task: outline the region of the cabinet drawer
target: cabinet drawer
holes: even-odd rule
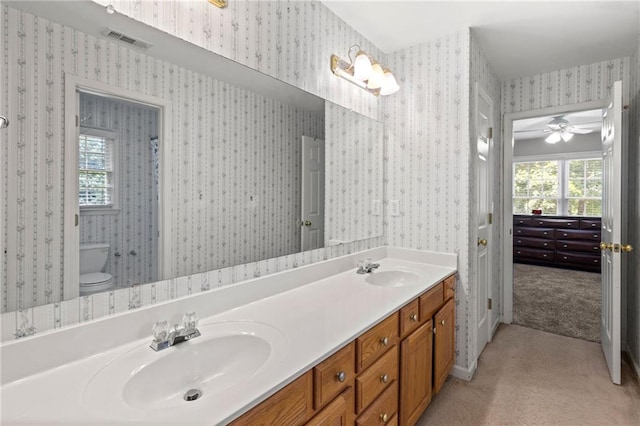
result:
[[[360,413],[372,403],[390,384],[398,379],[398,347],[394,346],[391,350],[388,351],[379,359],[356,378],[356,413]]]
[[[418,328],[424,321],[419,314],[419,300],[420,299],[416,298],[408,304],[401,308],[400,313],[400,338],[404,337],[408,335]]]
[[[421,317],[427,319],[433,316],[433,315],[442,305],[444,301],[444,283],[441,282],[421,296],[420,297],[420,313]]]
[[[390,348],[397,343],[398,339],[399,319],[399,313],[396,312],[356,339],[356,372],[360,372],[373,363]]]
[[[539,238],[527,237],[514,237],[514,246],[521,247],[526,247],[546,249],[553,249],[554,244],[552,240]]]
[[[355,344],[352,342],[324,361],[316,366],[313,370],[314,380],[314,408],[318,409],[336,396],[352,382],[355,376]]]
[[[576,241],[560,240],[556,242],[556,250],[567,251],[574,251],[583,252],[587,253],[600,254],[600,250],[599,242],[593,241]]]
[[[455,291],[456,279],[455,275],[451,275],[444,280],[444,299],[445,301],[455,296]]]
[[[583,240],[600,241],[601,233],[599,229],[597,231],[591,230],[567,230],[563,229],[561,230],[557,230],[556,237],[559,239],[572,239]]]
[[[345,426],[353,424],[353,411],[354,389],[351,386],[344,391],[329,404],[315,415],[313,419],[306,424],[306,426],[337,426],[335,425]]]
[[[374,403],[361,414],[356,420],[356,425],[360,426],[379,425],[387,425],[394,420],[393,419],[397,412],[398,406],[398,386],[397,381],[391,384]]]
[[[595,267],[600,265],[601,261],[601,254],[593,254],[569,252],[557,251],[556,254],[556,262],[564,264],[569,264],[591,266]]]
[[[601,220],[599,219],[587,220],[589,219],[584,219],[580,221],[580,229],[596,229],[600,230],[601,228]]]
[[[309,371],[302,376],[291,383],[271,397],[242,416],[230,424],[234,426],[243,425],[272,425],[277,424],[300,425],[310,418],[314,411],[312,406],[313,378],[311,371]]]
[[[546,218],[536,218],[531,220],[532,225],[539,227],[561,228],[566,229],[579,229],[580,225],[580,220],[576,219],[568,219]]]
[[[514,231],[514,238],[518,236],[526,236],[542,238],[554,238],[554,229],[550,228],[533,228],[524,227],[520,228],[514,228],[513,233]]]
[[[514,216],[513,219],[513,225],[516,226],[529,226],[531,223],[532,218],[526,217],[522,217]]]
[[[535,260],[540,260],[552,262],[554,259],[554,251],[538,249],[526,248],[521,248],[519,247],[514,249],[514,256],[515,258]]]

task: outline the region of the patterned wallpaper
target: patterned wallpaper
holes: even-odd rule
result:
[[[631,197],[629,204],[629,241],[636,249],[628,255],[629,274],[628,278],[627,329],[627,342],[631,353],[636,363],[636,367],[640,366],[640,36],[639,34],[637,49],[631,60],[631,91],[629,117],[630,126],[629,161],[629,193]]]
[[[385,123],[387,135],[387,200],[400,200],[400,216],[386,218],[389,245],[437,251],[458,253],[457,330],[457,364],[467,369],[475,359],[470,349],[471,337],[468,325],[472,323],[469,239],[470,197],[469,98],[469,69],[470,35],[468,30],[453,34],[388,55],[387,60],[393,67],[394,74],[399,77],[400,92],[385,99]]]
[[[326,136],[326,173],[325,246],[329,245],[330,240],[353,241],[383,235],[383,169],[384,131],[382,123],[369,118],[327,101],[325,108]],[[377,202],[377,208],[372,204]]]
[[[130,283],[144,283],[157,280],[157,252],[157,193],[153,173],[152,149],[150,139],[158,135],[158,110],[147,106],[89,94],[83,92],[80,96],[80,126],[114,131],[117,135],[118,150],[116,171],[118,214],[80,214],[80,243],[108,243],[110,247],[108,260],[104,271],[111,274],[116,287],[123,287]],[[135,255],[129,254],[133,250]],[[113,254],[120,253],[119,257]]]
[[[63,157],[64,122],[63,73],[68,72],[116,86],[167,99],[177,104],[171,154],[178,170],[173,179],[190,190],[173,192],[174,217],[189,217],[212,207],[199,199],[213,189],[206,187],[220,173],[227,179],[232,174],[254,173],[250,163],[233,166],[225,156],[239,149],[254,154],[258,134],[250,132],[241,146],[209,147],[208,154],[223,153],[224,170],[215,170],[203,177],[192,167],[181,167],[182,162],[203,162],[197,148],[212,130],[230,125],[233,131],[244,130],[234,117],[244,117],[243,105],[230,107],[234,127],[218,115],[202,116],[188,113],[191,107],[208,108],[217,113],[216,102],[211,93],[222,93],[222,102],[229,104],[237,89],[196,73],[31,15],[3,5],[0,41],[3,52],[0,108],[9,112],[8,144],[2,144],[3,238],[8,252],[3,260],[2,283],[17,283],[3,286],[2,311],[6,311],[8,300],[17,300],[18,312],[2,314],[2,339],[16,337],[88,320],[241,280],[380,245],[385,240],[381,237],[306,253],[283,256],[202,274],[57,303],[61,296],[62,269]],[[203,28],[200,38],[214,27],[223,35],[217,39],[216,49],[244,63],[263,57],[258,68],[339,104],[379,120],[383,115],[379,99],[334,76],[326,64],[331,53],[345,51],[350,42],[360,42],[365,49],[380,58],[380,53],[357,33],[318,3],[231,2],[229,8],[180,11],[176,9],[200,6],[178,2],[123,2],[128,7],[145,7],[135,13],[155,21],[160,28],[176,25],[176,17],[213,20],[207,25],[178,25],[181,29]],[[195,246],[201,259],[177,257],[176,261],[205,270],[204,262],[212,257],[204,248],[197,222],[174,224],[176,244],[179,250]],[[314,118],[298,119],[283,105],[282,114],[307,130],[310,136],[323,137],[324,130]],[[253,106],[252,114],[274,108],[268,101],[243,92],[243,101]],[[232,188],[248,214],[252,214],[251,187]],[[241,32],[251,31],[251,44],[238,37],[238,19],[241,15],[250,24],[242,26]],[[249,231],[244,229],[232,237],[244,242]],[[212,203],[227,214],[232,206]],[[256,36],[256,28],[266,32],[264,37]],[[214,185],[222,189],[223,182],[214,180]],[[256,251],[269,249],[257,244]],[[44,305],[31,309],[26,306]]]
[[[470,85],[471,89],[470,110],[470,145],[471,151],[470,176],[475,176],[477,172],[475,168],[476,164],[473,160],[477,154],[475,119],[476,113],[474,88],[477,81],[493,102],[493,151],[491,158],[492,181],[493,217],[492,235],[490,246],[492,295],[492,324],[497,320],[502,309],[502,288],[503,284],[501,256],[502,246],[502,190],[502,154],[503,150],[502,137],[501,90],[501,84],[499,80],[472,31],[471,32],[470,67]],[[470,257],[470,276],[475,278],[477,269],[477,229],[471,225],[469,237]],[[475,208],[470,208],[470,224],[478,223],[477,212]],[[477,197],[475,185],[471,185],[471,206],[476,205]]]

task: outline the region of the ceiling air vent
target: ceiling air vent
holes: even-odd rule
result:
[[[110,28],[108,28],[103,31],[103,35],[107,37],[127,44],[145,50],[151,47],[151,43],[141,40],[135,38],[118,31],[114,30]]]

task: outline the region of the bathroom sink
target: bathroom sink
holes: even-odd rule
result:
[[[375,271],[368,275],[365,282],[372,285],[386,287],[399,287],[415,285],[421,283],[421,276],[416,272],[405,270],[389,270],[385,271]]]
[[[156,353],[145,344],[124,354],[104,367],[91,379],[84,392],[84,403],[95,412],[126,407],[141,410],[175,410],[213,397],[249,381],[267,368],[285,348],[286,338],[278,330],[261,323],[240,321],[240,322],[217,323],[199,326],[201,336]]]

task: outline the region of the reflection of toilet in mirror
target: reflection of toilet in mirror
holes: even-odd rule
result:
[[[80,270],[80,295],[82,296],[112,289],[113,285],[112,275],[104,272],[102,272],[106,264],[109,251],[109,244],[80,244],[79,256]]]

